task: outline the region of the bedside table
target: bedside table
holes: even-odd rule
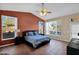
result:
[[[22,43],[22,37],[18,36],[15,38],[15,45],[17,45],[21,43]]]

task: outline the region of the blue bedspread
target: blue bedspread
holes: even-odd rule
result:
[[[44,41],[49,41],[50,40],[47,36],[39,35],[36,35],[32,36],[25,36],[25,40],[33,44],[33,47],[35,47],[40,43]]]

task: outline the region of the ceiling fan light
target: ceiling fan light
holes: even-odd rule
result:
[[[46,8],[43,8],[40,13],[41,16],[43,16],[47,15],[47,11],[48,12]]]
[[[41,17],[42,16],[44,16],[48,13],[43,12],[45,13],[40,12]]]

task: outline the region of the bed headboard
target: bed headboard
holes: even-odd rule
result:
[[[36,32],[37,31],[38,33],[38,30],[27,30],[22,32],[22,36],[26,36],[26,33],[29,32]]]

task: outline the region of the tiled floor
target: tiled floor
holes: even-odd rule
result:
[[[13,55],[66,55],[66,50],[67,42],[64,42],[56,40],[51,40],[50,43],[47,44],[37,49],[34,49],[25,44],[20,44],[15,46],[15,45],[2,48],[0,48],[0,54],[4,54]]]

